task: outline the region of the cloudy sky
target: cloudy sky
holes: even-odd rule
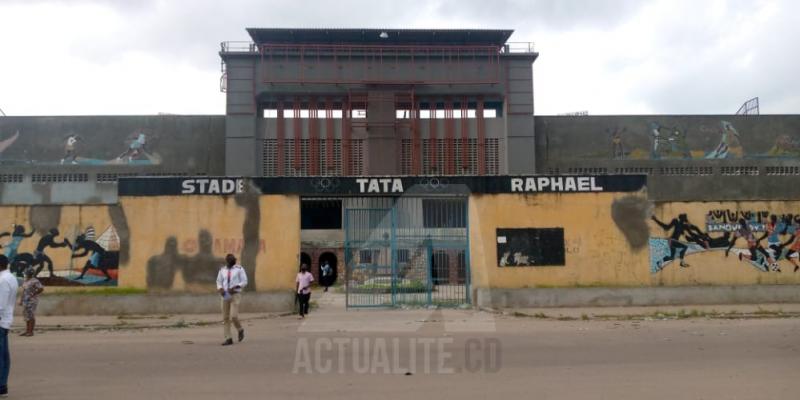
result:
[[[7,115],[176,114],[224,114],[224,95],[219,92],[220,63],[218,53],[220,41],[249,39],[244,27],[507,28],[516,30],[510,41],[534,42],[540,56],[534,65],[536,114],[545,115],[587,110],[591,114],[731,114],[748,98],[760,96],[762,114],[800,113],[800,54],[797,50],[800,39],[800,1],[632,0],[445,0],[405,1],[131,0],[0,0],[0,107]]]

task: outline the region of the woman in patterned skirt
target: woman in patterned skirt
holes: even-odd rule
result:
[[[34,335],[35,319],[35,312],[38,305],[39,296],[44,290],[44,288],[40,281],[35,277],[35,271],[32,267],[28,267],[24,272],[25,280],[22,285],[22,296],[19,304],[23,307],[23,316],[26,323],[26,331],[20,335],[29,337]]]

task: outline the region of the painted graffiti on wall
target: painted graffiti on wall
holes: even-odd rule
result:
[[[157,136],[151,132],[144,129],[136,129],[118,146],[119,152],[116,157],[105,158],[99,154],[95,154],[89,145],[90,141],[82,136],[73,132],[69,132],[63,138],[63,154],[60,159],[42,159],[41,155],[33,154],[30,150],[18,151],[15,158],[1,157],[7,148],[14,150],[13,145],[20,142],[20,131],[16,131],[14,135],[4,139],[1,132],[0,137],[0,161],[5,164],[32,164],[45,165],[50,164],[73,165],[156,165],[161,163],[161,156],[154,151],[153,143],[157,142]]]
[[[177,173],[215,176],[224,175],[224,153],[217,151],[225,143],[225,117],[221,116],[152,115],[148,116],[61,116],[53,117],[31,116],[13,116],[0,118],[0,166],[41,166],[56,169],[63,166],[73,170],[84,170],[91,167],[107,167],[111,169],[152,169],[157,165],[157,169]]]
[[[747,152],[742,143],[743,136],[731,121],[719,120],[716,125],[682,126],[678,124],[668,125],[661,122],[649,121],[648,126],[649,150],[632,144],[636,135],[641,137],[644,132],[639,132],[620,126],[606,129],[611,146],[610,159],[619,160],[629,159],[633,160],[704,159],[728,159],[752,157],[756,158],[765,157],[800,157],[800,138],[794,138],[788,134],[778,134],[768,151],[753,151]],[[707,148],[699,148],[690,146],[689,141],[690,135],[695,135],[694,143],[708,143]]]
[[[10,262],[10,271],[20,278],[26,268],[33,268],[36,274],[45,285],[52,286],[117,285],[121,243],[119,234],[113,225],[108,226],[98,237],[94,226],[88,226],[84,229],[75,225],[71,230],[70,237],[64,237],[58,228],[54,227],[40,233],[33,228],[27,228],[20,224],[14,224],[9,231],[0,232],[0,246]],[[68,258],[69,262],[65,265],[57,265],[50,256],[54,252],[68,252],[61,255],[60,259]],[[28,241],[36,241],[32,238],[38,233],[39,238],[33,251],[24,251],[20,248]],[[46,268],[47,277],[41,275]]]
[[[13,145],[15,141],[19,138],[19,131],[16,131],[14,134],[4,139],[2,135],[0,135],[0,158],[6,149]]]
[[[704,229],[692,223],[685,214],[680,214],[667,223],[652,216],[653,221],[666,233],[668,237],[650,237],[650,272],[657,273],[675,261],[682,269],[690,266],[686,259],[691,254],[715,251],[720,252],[723,257],[744,262],[763,272],[782,272],[781,264],[789,264],[794,272],[800,271],[800,214],[775,214],[768,211],[710,210],[706,216]]]

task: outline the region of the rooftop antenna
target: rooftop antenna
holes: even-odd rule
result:
[[[759,97],[755,97],[750,99],[743,103],[739,109],[736,113],[736,115],[760,115],[759,102]]]
[[[5,116],[6,116],[6,115],[2,109],[1,107],[0,110],[0,115]]]

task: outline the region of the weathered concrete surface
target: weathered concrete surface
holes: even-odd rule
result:
[[[222,328],[218,325],[176,329],[143,329],[107,331],[47,331],[30,338],[11,337],[12,362],[10,388],[13,398],[62,399],[110,398],[202,399],[238,398],[303,399],[307,398],[342,399],[475,399],[520,397],[542,399],[743,399],[795,399],[800,387],[796,374],[800,361],[797,337],[800,332],[800,319],[627,321],[562,321],[519,318],[469,310],[349,311],[340,308],[315,312],[304,322],[291,317],[246,320],[247,339],[230,347],[220,347]],[[293,372],[300,343],[308,342],[313,355],[315,343],[328,343],[331,339],[387,340],[443,340],[443,351],[453,355],[446,365],[458,368],[466,364],[466,341],[496,340],[499,364],[497,371],[469,373],[463,367],[451,373],[418,370],[412,375],[404,375],[411,358],[405,348],[397,353],[399,369],[384,373],[357,373],[352,369],[351,347],[346,347],[344,372],[338,373],[339,352],[332,351],[312,360],[332,361],[333,372]],[[64,324],[92,325],[93,317],[58,318]],[[427,353],[436,360],[437,350],[427,352],[418,347],[415,356],[419,366]],[[404,327],[392,330],[370,329],[382,327]],[[390,346],[388,358],[396,356]]]
[[[108,166],[128,167],[128,171],[138,171],[141,166],[155,165],[167,172],[181,172],[192,174],[220,175],[224,173],[224,154],[220,149],[224,146],[225,120],[223,115],[180,116],[176,115],[146,115],[142,116],[36,116],[4,117],[0,122],[0,140],[16,137],[14,141],[0,151],[0,171],[16,172],[15,168],[21,165],[35,166],[40,172],[83,172],[84,168],[103,162]],[[128,149],[132,139],[138,137],[139,133],[146,134],[146,151],[154,157],[152,163],[143,165],[114,162]],[[74,145],[79,164],[73,165],[69,160],[63,165],[59,165],[64,157],[67,138],[75,134],[81,139]]]
[[[37,313],[44,316],[55,315],[112,315],[161,314],[190,314],[213,313],[218,312],[220,308],[220,296],[216,294],[174,294],[152,295],[88,295],[61,294],[42,296]],[[272,292],[263,292],[245,293],[240,307],[241,312],[283,312],[290,311],[294,305],[294,297],[292,291],[276,291]]]
[[[513,289],[493,289],[477,288],[475,296],[477,306],[493,308],[522,308],[535,307],[640,306],[703,304],[789,303],[800,303],[800,285],[747,285],[745,286],[686,286],[664,287],[598,288],[543,288]]]

